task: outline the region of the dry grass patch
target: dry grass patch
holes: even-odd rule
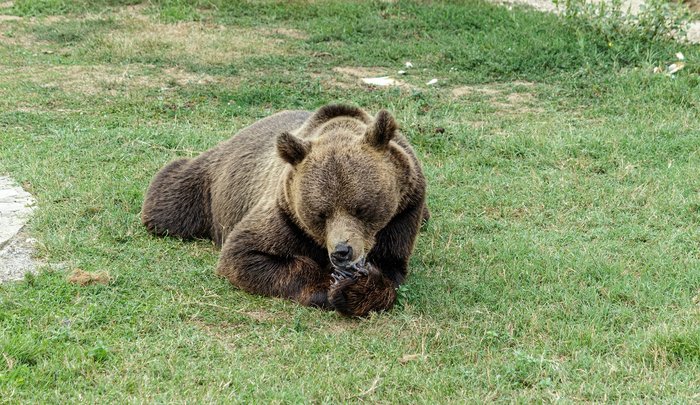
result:
[[[35,53],[53,53],[62,54],[68,52],[64,47],[64,49],[47,52],[46,50],[51,46],[47,41],[37,39],[35,36],[27,33],[21,28],[21,29],[12,31],[11,34],[0,32],[0,46],[19,47],[23,48],[28,51]]]
[[[115,59],[127,60],[142,57],[152,58],[157,57],[175,62],[183,60],[216,66],[225,65],[248,56],[260,54],[284,54],[283,40],[269,37],[256,30],[236,28],[204,23],[184,22],[173,24],[166,24],[144,20],[140,20],[130,24],[127,30],[108,33],[104,39],[104,45]]]
[[[99,65],[53,66],[30,66],[19,69],[0,68],[1,75],[0,83],[9,81],[20,84],[28,83],[73,94],[90,95],[106,94],[112,96],[145,89],[159,89],[164,91],[180,86],[215,84],[227,86],[237,86],[239,82],[229,77],[214,76],[206,74],[189,72],[177,67],[162,69],[153,66],[136,64],[121,66]]]
[[[262,309],[258,309],[260,310],[243,311],[239,313],[249,317],[254,320],[260,322],[265,322],[274,319],[274,315],[269,312]]]
[[[331,87],[349,88],[358,87],[377,87],[373,85],[364,83],[361,79],[366,78],[390,77],[394,80],[394,85],[384,86],[380,87],[388,87],[413,88],[411,85],[395,78],[395,73],[388,68],[376,67],[336,67],[332,69],[334,76],[325,78],[324,82]]]
[[[502,94],[502,90],[486,85],[482,86],[464,86],[456,88],[452,90],[452,95],[455,97],[462,97],[475,95],[482,95],[491,97],[495,97]]]
[[[68,283],[76,284],[81,286],[85,286],[95,284],[100,284],[107,285],[111,281],[111,277],[108,272],[104,271],[98,272],[87,272],[80,269],[75,269],[67,279]]]
[[[346,78],[357,79],[365,77],[371,77],[384,76],[388,75],[387,69],[379,67],[337,67],[333,68],[333,72],[337,73],[346,77]]]
[[[19,45],[19,41],[18,39],[14,37],[10,37],[0,32],[0,45]]]
[[[239,82],[229,77],[214,76],[206,74],[190,72],[176,67],[163,69],[162,72],[161,79],[165,79],[166,83],[175,84],[179,86],[215,84],[237,84]]]
[[[32,52],[40,52],[48,46],[49,42],[40,39],[30,31],[33,27],[41,25],[47,25],[52,24],[45,18],[25,18],[17,16],[7,15],[0,14],[0,23],[6,22],[10,24],[0,24],[0,46],[5,45],[11,47],[20,47]],[[0,6],[0,13],[3,11]]]
[[[312,74],[312,78],[320,80],[321,84],[325,90],[342,89],[346,89],[346,90],[355,88],[358,85],[353,81],[351,84],[346,81],[340,80],[335,75],[323,74]]]
[[[497,113],[506,114],[542,113],[544,110],[538,106],[536,97],[532,92],[526,91],[515,91],[517,87],[524,88],[534,88],[536,85],[530,82],[517,81],[509,84],[491,84],[467,86],[459,87],[452,89],[451,93],[454,98],[486,99],[488,103],[496,109]]]
[[[289,28],[281,27],[270,29],[260,29],[259,32],[266,35],[271,36],[282,36],[294,39],[305,40],[309,38],[309,35],[305,32],[300,30]]]

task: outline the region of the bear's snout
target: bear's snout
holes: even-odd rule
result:
[[[352,261],[353,251],[352,247],[346,243],[342,242],[336,245],[334,251],[330,254],[333,265],[337,267],[349,267]]]
[[[333,267],[348,268],[363,259],[366,252],[366,242],[361,225],[356,219],[348,215],[336,214],[328,222],[326,228],[326,248]]]

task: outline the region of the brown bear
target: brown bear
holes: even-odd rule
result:
[[[244,129],[235,136],[193,159],[180,159],[169,164],[156,175],[148,190],[142,210],[142,221],[152,234],[192,238],[211,238],[222,249],[216,272],[238,287],[252,293],[293,299],[301,304],[336,310],[345,315],[358,316],[391,308],[396,298],[396,290],[407,274],[407,266],[422,219],[427,220],[428,214],[425,201],[426,185],[420,164],[407,140],[399,132],[394,118],[384,109],[373,118],[359,108],[341,105],[328,105],[312,113],[301,111],[279,112]]]

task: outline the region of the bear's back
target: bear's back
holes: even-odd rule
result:
[[[211,185],[212,216],[213,222],[212,237],[217,243],[221,243],[229,231],[258,203],[273,202],[268,200],[277,198],[276,189],[286,164],[278,157],[276,150],[276,137],[286,131],[292,131],[300,127],[311,114],[306,111],[283,111],[255,123],[243,129],[231,138],[214,148],[206,158]]]

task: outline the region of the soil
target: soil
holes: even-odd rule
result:
[[[67,279],[68,283],[76,284],[81,286],[85,286],[95,284],[108,284],[111,280],[109,273],[104,271],[98,272],[87,272],[80,269],[75,269]]]

